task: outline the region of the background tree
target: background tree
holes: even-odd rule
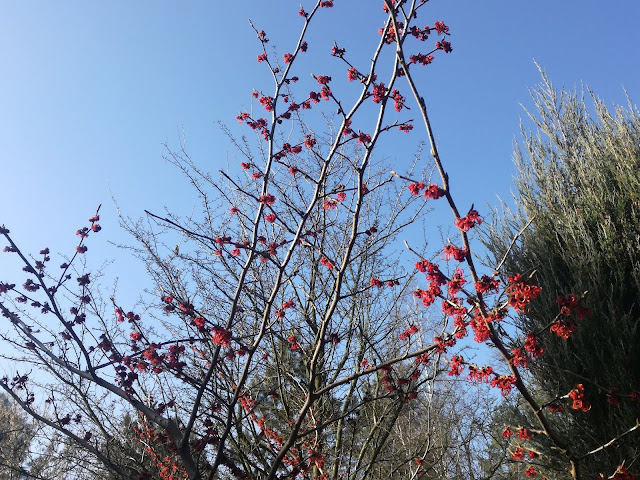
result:
[[[586,104],[583,92],[556,91],[544,73],[543,83],[532,92],[535,109],[528,115],[536,129],[531,133],[524,131],[523,147],[516,150],[515,159],[518,168],[516,210],[500,214],[484,240],[496,265],[508,250],[503,269],[507,274],[530,272],[542,289],[539,299],[515,322],[522,331],[540,331],[556,319],[564,297],[571,292],[584,293],[584,300],[594,314],[566,320],[558,335],[574,332],[565,342],[544,342],[545,353],[531,367],[533,387],[559,398],[578,384],[584,384],[585,400],[590,406],[588,413],[577,412],[569,417],[558,416],[554,422],[566,432],[576,450],[584,454],[622,435],[637,423],[640,416],[640,302],[640,116],[633,104],[610,111],[603,102],[591,94],[593,105]],[[622,438],[600,455],[589,455],[583,463],[591,476],[603,471],[604,465],[626,460],[628,465],[637,463],[640,453],[640,442],[637,431]],[[530,220],[531,226],[523,231],[514,245],[509,242]]]

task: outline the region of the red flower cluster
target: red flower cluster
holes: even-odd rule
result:
[[[460,217],[455,219],[454,223],[457,228],[463,232],[467,232],[476,225],[480,225],[482,223],[482,219],[480,218],[479,214],[475,209],[471,208],[468,213],[464,217]]]
[[[578,384],[575,389],[574,389],[569,393],[569,397],[572,401],[571,408],[575,410],[579,410],[583,412],[588,412],[591,408],[590,403],[584,400],[584,388],[582,384]]]
[[[477,293],[485,293],[492,292],[497,293],[499,288],[500,281],[494,276],[490,277],[484,274],[479,281],[475,282],[474,286],[475,286]]]
[[[447,26],[442,22],[435,21],[434,27],[439,35],[441,35],[449,32],[449,27]]]
[[[524,346],[525,349],[530,356],[534,358],[541,356],[544,352],[544,348],[536,344],[536,337],[532,334],[527,334]]]
[[[451,43],[447,41],[443,40],[436,43],[436,49],[442,50],[446,53],[450,53],[452,50]]]
[[[484,366],[479,369],[476,364],[468,366],[469,374],[467,377],[467,380],[474,381],[485,382],[489,382],[489,377],[494,374],[492,367],[488,366]],[[504,437],[506,431],[502,433]]]
[[[385,83],[380,82],[382,83],[376,84],[374,83],[372,94],[374,103],[381,103],[387,93],[387,90],[384,84]]]
[[[391,98],[393,99],[394,103],[394,107],[397,112],[400,112],[404,106],[405,99],[396,88],[391,93]]]
[[[401,333],[399,337],[402,340],[407,340],[414,334],[418,332],[418,328],[414,324],[410,324],[408,328]]]
[[[589,317],[592,315],[592,310],[584,307],[579,304],[579,297],[574,294],[569,294],[565,296],[559,295],[556,301],[561,307],[561,315],[566,316],[570,316],[574,311],[578,319],[581,319]]]
[[[268,194],[264,194],[266,195],[261,195],[258,199],[260,203],[267,205],[272,205],[274,204],[276,199],[274,195]]]
[[[517,274],[508,278],[508,285],[505,292],[509,298],[508,305],[514,308],[517,312],[524,313],[530,302],[538,297],[541,291],[541,287],[533,285],[529,285],[522,277],[521,274]]]
[[[232,337],[232,335],[230,331],[220,326],[215,326],[210,330],[213,334],[212,339],[213,344],[222,346],[226,348],[230,346]]]
[[[418,53],[419,54],[412,55],[409,57],[410,63],[414,64],[418,63],[421,65],[427,65],[433,62],[434,58],[432,55],[426,55]]]
[[[497,376],[491,381],[490,386],[500,388],[502,396],[506,397],[510,392],[516,380],[514,376],[508,376],[502,375],[504,376]]]
[[[459,248],[450,244],[443,247],[443,252],[442,256],[444,260],[448,261],[452,258],[459,262],[463,262],[465,259],[469,251],[468,248]]]
[[[463,369],[465,364],[463,357],[459,356],[452,356],[449,362],[449,369],[448,376],[459,376]]]
[[[325,257],[322,257],[320,261],[321,264],[330,270],[334,268],[334,266],[330,260]]]
[[[550,331],[554,333],[559,337],[566,340],[577,330],[577,326],[575,322],[571,320],[559,320],[551,324]]]

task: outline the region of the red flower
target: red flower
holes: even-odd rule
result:
[[[350,82],[358,79],[359,78],[358,73],[356,69],[352,67],[348,71],[348,79]]]
[[[417,195],[419,194],[421,190],[425,188],[425,186],[423,182],[419,181],[419,182],[412,183],[408,185],[408,188],[412,194],[413,195]]]
[[[451,43],[443,40],[444,41],[438,42],[436,44],[436,49],[440,49],[444,51],[446,53],[450,53],[452,50]]]
[[[334,266],[330,260],[325,257],[322,257],[320,261],[321,264],[331,270],[332,268],[333,270]]]
[[[260,203],[267,205],[272,205],[274,204],[276,199],[274,195],[268,194],[264,194],[266,195],[261,195],[258,199]]]
[[[213,344],[222,346],[223,347],[229,347],[231,340],[232,336],[230,331],[220,326],[216,326],[211,329],[213,334],[212,339]]]
[[[430,184],[426,189],[424,193],[424,196],[428,198],[436,200],[444,196],[445,194],[445,190],[434,184]]]
[[[575,389],[574,389],[569,393],[569,397],[572,401],[571,408],[577,410],[584,412],[589,411],[591,407],[590,403],[584,400],[584,388],[582,384],[578,384]]]
[[[465,217],[456,218],[454,222],[455,226],[463,232],[467,232],[476,225],[480,225],[482,223],[482,219],[480,218],[479,214],[476,210],[471,208]]]
[[[283,53],[283,59],[285,64],[290,63],[293,59],[293,55],[289,53],[285,53],[284,55]]]
[[[518,433],[518,438],[521,440],[528,440],[531,438],[531,434],[530,431],[524,428],[519,428]]]
[[[460,356],[453,356],[449,362],[449,367],[450,369],[448,375],[451,376],[459,376],[464,368],[464,359]]]
[[[442,22],[440,22],[436,21],[434,25],[435,28],[438,34],[441,35],[449,32],[449,27],[447,26]]]
[[[443,255],[444,259],[448,261],[452,258],[457,261],[460,262],[464,261],[469,251],[468,248],[461,249],[452,245],[446,245],[443,249]]]
[[[325,210],[332,210],[336,208],[337,207],[337,203],[336,200],[330,199],[326,201],[324,201],[323,206]]]
[[[514,460],[524,460],[524,452],[522,447],[516,447],[511,455],[511,458]]]
[[[258,55],[257,59],[258,63],[262,62],[267,60],[267,54],[265,53]]]
[[[374,84],[372,93],[373,95],[373,99],[374,103],[381,103],[383,99],[386,95],[387,90],[384,84],[382,82],[378,84]]]

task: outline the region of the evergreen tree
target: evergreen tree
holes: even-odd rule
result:
[[[518,321],[523,331],[539,332],[555,320],[561,320],[568,330],[575,330],[565,342],[549,341],[544,343],[545,352],[531,368],[536,391],[549,395],[547,401],[564,396],[579,384],[584,384],[587,412],[578,411],[560,427],[568,432],[575,450],[586,456],[581,462],[587,474],[610,470],[612,464],[637,461],[640,454],[640,441],[637,430],[629,432],[640,417],[640,332],[638,328],[640,317],[640,115],[633,105],[611,111],[592,92],[593,108],[585,103],[584,96],[577,92],[557,92],[543,72],[543,83],[531,92],[536,110],[528,115],[537,130],[532,133],[524,132],[524,149],[516,148],[515,159],[518,168],[516,210],[505,208],[484,238],[495,266],[504,259],[503,273],[530,272],[542,289],[540,297]],[[559,297],[570,292],[584,292],[584,303],[592,309],[592,316],[563,317]],[[611,446],[593,454],[587,453],[619,437]]]

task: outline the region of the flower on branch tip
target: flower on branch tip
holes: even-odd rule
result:
[[[411,64],[415,64],[417,63],[424,66],[432,63],[434,59],[435,58],[431,55],[426,55],[418,53],[419,54],[413,55],[412,54],[409,58]]]
[[[554,333],[559,337],[566,340],[577,330],[577,325],[574,321],[570,320],[559,320],[551,324],[550,331]]]
[[[316,144],[317,143],[315,139],[309,134],[307,134],[304,143],[305,147],[309,148],[307,149],[312,149]]]
[[[457,261],[460,262],[464,261],[469,251],[468,248],[459,248],[450,244],[443,247],[443,252],[442,257],[443,255],[444,260],[448,261],[452,258]]]
[[[257,62],[259,63],[267,60],[267,53],[263,53],[257,56]]]
[[[415,324],[410,324],[409,327],[402,332],[399,337],[400,340],[407,340],[413,335],[418,332],[418,328]]]
[[[473,227],[482,223],[482,220],[478,213],[476,209],[471,208],[468,213],[464,217],[460,217],[455,219],[454,223],[457,228],[463,232],[467,232]]]
[[[453,356],[449,362],[449,369],[448,376],[459,376],[464,368],[464,361],[463,357],[455,355],[457,356]]]
[[[272,205],[275,203],[276,199],[274,195],[269,194],[266,194],[262,195],[258,198],[259,202],[265,205]]]
[[[350,82],[358,79],[359,77],[358,70],[357,72],[356,68],[353,67],[348,69],[348,79]]]
[[[230,346],[232,336],[230,331],[220,326],[215,326],[210,330],[213,334],[212,339],[213,344],[221,346],[226,348]]]
[[[424,196],[431,199],[436,200],[444,196],[446,192],[442,188],[435,184],[431,184],[425,189]]]
[[[77,246],[76,249],[77,253],[82,254],[84,254],[88,249],[89,248],[85,245],[79,245],[81,246]]]
[[[387,93],[387,90],[384,84],[385,83],[380,82],[382,83],[376,84],[374,83],[373,89],[372,91],[373,99],[374,103],[381,103]]]
[[[452,47],[450,42],[443,40],[436,43],[436,49],[442,50],[446,53],[450,53],[452,51]]]
[[[394,89],[391,94],[392,98],[394,102],[394,107],[397,112],[400,112],[404,106],[405,99],[400,93],[397,89]]]
[[[401,131],[408,134],[413,128],[413,125],[409,124],[403,124],[405,125],[401,125],[397,128]]]
[[[333,4],[333,0],[326,0],[320,2],[320,7],[326,8],[330,8],[334,6]]]
[[[425,187],[424,183],[421,181],[417,182],[415,182],[408,185],[408,188],[412,194],[413,195],[419,195],[420,191],[424,189]]]
[[[449,27],[447,26],[442,22],[435,21],[434,27],[439,35],[441,35],[449,32]]]
[[[332,262],[328,259],[326,257],[322,257],[320,261],[321,264],[330,270],[334,268],[334,266]]]
[[[492,292],[497,293],[499,288],[500,281],[494,276],[490,277],[486,275],[483,275],[480,280],[476,281],[474,285],[478,293],[485,293]]]
[[[531,477],[536,476],[537,473],[535,468],[532,466],[531,466],[525,471],[525,475]]]
[[[344,48],[340,48],[336,45],[335,44],[332,48],[332,56],[343,57],[346,51]]]
[[[568,396],[571,401],[572,401],[571,408],[575,410],[579,410],[583,412],[588,412],[591,408],[590,403],[584,400],[584,386],[581,384],[577,384],[575,389],[571,390]]]
[[[522,447],[516,447],[511,455],[511,458],[514,460],[524,460],[524,451]]]
[[[277,217],[276,216],[276,215],[272,213],[270,214],[265,215],[265,221],[269,223],[273,223],[275,222]]]
[[[541,356],[544,352],[544,348],[536,344],[536,338],[532,333],[527,334],[524,346],[525,349],[529,355],[535,358]]]
[[[274,104],[274,100],[272,97],[268,96],[264,96],[259,98],[259,103],[264,107],[267,112],[271,112],[273,109]]]
[[[523,279],[521,274],[516,274],[516,275],[508,277],[508,285],[505,292],[509,298],[509,306],[510,306],[520,313],[524,313],[530,302],[538,297],[542,289],[538,286],[534,285],[529,285],[528,282]]]
[[[326,85],[327,84],[331,81],[331,77],[329,76],[324,76],[320,75],[316,77],[317,82],[322,85]]]
[[[510,392],[516,380],[515,377],[511,376],[501,375],[503,376],[497,376],[492,380],[490,384],[492,387],[496,387],[500,389],[503,397],[506,397]]]
[[[531,432],[527,429],[522,427],[518,429],[518,438],[521,440],[529,440],[531,437]]]
[[[301,7],[298,13],[299,16],[304,17],[306,18],[308,15],[308,13]]]
[[[368,145],[371,141],[371,136],[367,134],[362,132],[358,132],[358,137],[357,143],[361,145]]]
[[[284,55],[283,53],[283,60],[285,64],[286,64],[290,63],[293,59],[293,55],[289,53],[285,53]]]

